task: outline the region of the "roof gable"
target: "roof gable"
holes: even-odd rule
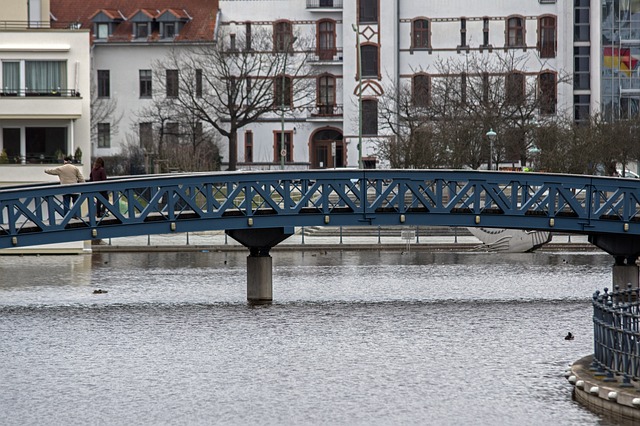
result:
[[[185,10],[165,9],[156,16],[156,20],[162,22],[170,22],[181,21],[185,22],[192,19]]]
[[[126,19],[118,10],[112,9],[100,9],[88,18],[93,22],[108,22],[121,21]]]
[[[139,9],[129,15],[127,19],[133,22],[148,22],[154,19],[159,10],[147,9]]]

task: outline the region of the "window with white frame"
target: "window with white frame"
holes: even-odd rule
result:
[[[66,61],[52,61],[44,60],[32,61],[28,60],[24,61],[2,61],[2,92],[15,95],[21,94],[29,96],[34,95],[50,94],[54,93],[59,94],[67,89],[67,65]]]
[[[152,98],[152,70],[139,70],[139,80],[140,94],[140,98]]]
[[[97,140],[98,148],[110,148],[111,144],[110,143],[111,132],[110,123],[97,123]]]
[[[147,38],[149,35],[149,23],[147,22],[137,22],[135,23],[134,24],[134,37],[139,39],[142,38]]]
[[[20,90],[20,63],[11,61],[4,61],[2,64],[2,93],[5,95],[17,95]]]
[[[97,39],[104,40],[108,38],[110,34],[110,24],[108,23],[99,23],[95,24],[95,31],[94,33]]]

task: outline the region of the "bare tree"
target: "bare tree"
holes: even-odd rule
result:
[[[147,158],[147,168],[153,168],[156,172],[167,171],[201,171],[218,170],[220,166],[220,157],[218,143],[215,133],[205,127],[202,122],[191,111],[184,108],[171,98],[156,96],[149,106],[138,113],[138,121],[147,125],[146,134],[140,144]],[[140,128],[139,133],[144,133]]]
[[[314,100],[311,91],[315,81],[308,78],[307,55],[309,43],[302,38],[290,36],[274,48],[272,31],[258,28],[246,40],[246,34],[230,35],[221,31],[218,43],[199,44],[188,50],[173,51],[171,55],[155,65],[156,72],[162,73],[166,70],[179,70],[179,91],[170,92],[174,89],[167,87],[167,78],[158,79],[161,90],[167,91],[175,105],[216,129],[218,133],[227,139],[229,152],[228,169],[235,170],[237,166],[237,134],[239,129],[267,117],[275,118],[286,112],[291,115],[295,112],[288,107],[303,107]],[[238,50],[236,44],[244,47]]]
[[[160,96],[155,96],[153,101],[149,105],[137,113],[138,123],[148,123],[151,127],[151,134],[146,136],[146,140],[140,140],[140,144],[143,151],[150,155],[156,156],[161,159],[165,159],[164,147],[165,145],[165,136],[169,122],[179,123],[180,119],[180,113],[176,108],[177,106],[173,100]],[[132,129],[134,132],[138,129]]]
[[[469,54],[460,59],[449,59],[437,61],[430,70],[415,69],[413,78],[404,80],[399,87],[387,88],[381,102],[384,125],[397,139],[392,144],[382,141],[378,148],[381,156],[404,167],[445,166],[478,168],[485,162],[496,164],[508,160],[525,164],[533,144],[533,131],[538,124],[536,119],[541,115],[556,113],[556,86],[569,80],[567,76],[546,72],[541,69],[535,72],[525,72],[527,59],[526,55],[518,56],[512,53],[488,55]],[[430,162],[423,161],[412,154],[420,149],[432,158]],[[492,128],[498,136],[490,145],[486,132]],[[427,138],[415,138],[415,132],[424,132],[425,127],[431,136]],[[401,157],[405,162],[396,162]]]
[[[122,112],[118,115],[116,114],[117,108],[117,100],[114,98],[108,97],[110,98],[99,97],[96,83],[94,81],[91,86],[90,107],[91,113],[90,128],[91,144],[97,144],[98,132],[98,123],[109,123],[111,133],[114,134],[118,133],[119,125],[122,118]]]

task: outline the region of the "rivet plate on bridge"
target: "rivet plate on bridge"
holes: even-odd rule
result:
[[[325,224],[329,224],[330,220],[330,216],[328,215],[327,214],[324,218],[324,222]]]
[[[17,239],[17,237],[12,237],[11,241],[14,246],[16,246],[18,242]]]
[[[479,215],[475,216],[475,224],[480,224],[481,219]]]
[[[248,218],[247,221],[248,226],[253,226],[253,218]]]
[[[549,226],[552,227],[554,226],[555,222],[554,218],[550,218],[549,221]]]
[[[406,219],[405,216],[406,215],[400,215],[400,219],[399,217],[400,223],[404,223]]]
[[[97,237],[97,230],[95,229],[93,229],[91,233],[92,237],[95,238]]]
[[[171,231],[176,231],[176,225],[175,223],[171,223],[170,226]]]
[[[623,228],[626,233],[629,229],[629,224],[627,223],[625,223],[623,227]]]

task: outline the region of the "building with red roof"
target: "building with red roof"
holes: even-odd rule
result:
[[[91,138],[93,156],[109,156],[119,154],[124,146],[133,143],[141,143],[145,138],[149,138],[149,123],[140,123],[139,116],[141,111],[152,104],[154,91],[161,85],[153,71],[155,64],[163,59],[174,49],[213,42],[218,14],[218,0],[89,0],[50,0],[52,26],[82,28],[90,31],[93,110],[110,112],[108,116],[99,113],[94,115]]]

